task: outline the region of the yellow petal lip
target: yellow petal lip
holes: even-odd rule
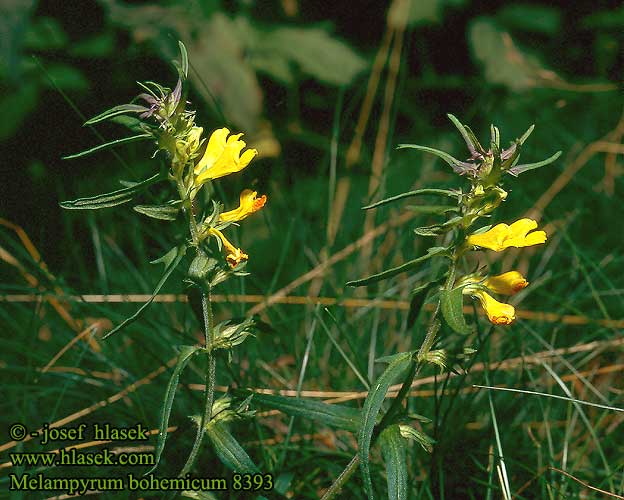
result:
[[[501,251],[510,247],[525,247],[544,243],[547,239],[547,234],[543,231],[537,231],[529,232],[537,227],[537,222],[531,219],[525,218],[517,221],[510,225],[502,223],[495,226],[489,230],[483,233],[470,235],[467,239],[467,244],[473,246],[490,249],[496,251]]]
[[[226,128],[222,128],[214,131],[211,135],[203,155],[194,167],[195,181],[195,185],[200,185],[210,180],[219,178],[239,171],[246,167],[257,154],[256,149],[249,149],[241,154],[246,145],[245,141],[240,140],[242,133],[230,135],[230,130]]]
[[[240,203],[239,208],[222,213],[218,219],[222,222],[233,222],[242,220],[262,208],[266,204],[267,198],[265,194],[260,197],[257,197],[257,192],[249,189],[244,189],[240,195]]]
[[[476,290],[471,293],[478,298],[489,319],[493,324],[500,325],[510,325],[515,319],[515,308],[509,304],[499,302],[483,290]]]
[[[526,287],[530,283],[517,271],[510,271],[499,275],[489,277],[484,281],[483,285],[491,291],[495,293],[506,295],[514,295]]]

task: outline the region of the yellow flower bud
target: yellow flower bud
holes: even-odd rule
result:
[[[491,292],[507,295],[513,295],[526,287],[530,283],[517,271],[510,271],[499,275],[488,277],[483,283]]]
[[[489,319],[493,324],[500,325],[510,325],[515,319],[515,310],[513,306],[509,304],[499,302],[483,290],[476,289],[470,292],[472,295],[478,298]]]

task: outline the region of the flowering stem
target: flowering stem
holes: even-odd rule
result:
[[[212,349],[207,349],[208,363],[206,374],[204,394],[204,410],[201,416],[195,441],[186,463],[178,476],[184,476],[193,466],[198,454],[205,433],[206,427],[210,421],[212,416],[212,409],[214,401],[214,395],[216,379],[216,358]],[[205,338],[206,346],[210,346],[214,341],[213,316],[210,295],[210,287],[208,286],[207,290],[202,292],[202,306]]]

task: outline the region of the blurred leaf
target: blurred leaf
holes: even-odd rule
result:
[[[57,50],[62,48],[67,44],[68,38],[61,25],[57,19],[51,17],[43,16],[34,18],[25,33],[23,42],[26,49],[41,51],[52,50]]]
[[[356,431],[359,425],[360,417],[360,413],[357,409],[336,404],[329,404],[318,401],[271,395],[253,393],[253,402],[261,406],[279,410],[291,416],[298,416],[316,421],[329,426],[354,432]]]
[[[107,31],[93,37],[77,42],[73,42],[69,50],[69,54],[75,57],[95,58],[108,57],[115,51],[115,38],[113,32]]]
[[[14,134],[37,104],[38,98],[38,86],[34,83],[25,83],[18,89],[11,93],[9,93],[0,99],[0,114],[3,118],[0,121],[0,141],[7,139]]]
[[[407,490],[408,478],[406,452],[406,443],[400,432],[399,424],[394,424],[389,426],[381,432],[379,440],[382,454],[386,468],[389,500],[405,500],[407,497]]]
[[[370,473],[369,460],[370,446],[377,417],[382,405],[389,387],[404,374],[413,362],[412,353],[402,353],[395,358],[372,386],[364,403],[362,411],[362,422],[357,435],[358,443],[358,453],[360,460],[360,465],[364,480],[364,489],[369,499],[373,498],[372,483]]]
[[[367,62],[345,43],[331,36],[326,30],[319,28],[301,28],[285,27],[269,31],[262,36],[258,36],[258,45],[255,50],[264,54],[265,59],[269,57],[277,58],[281,57],[298,65],[303,72],[323,82],[335,85],[347,85],[367,66]],[[283,63],[278,70],[282,78],[286,77]]]
[[[586,28],[620,29],[620,30],[624,29],[624,5],[621,5],[618,9],[608,10],[602,10],[589,15],[583,18],[581,25]]]
[[[0,4],[0,76],[8,78],[11,82],[18,83],[21,75],[21,68],[22,52],[24,41],[24,37],[29,25],[31,13],[34,9],[37,2],[34,0],[3,0]]]
[[[496,16],[497,20],[508,28],[553,35],[560,29],[561,19],[561,14],[558,8],[546,5],[537,5],[522,3],[512,3],[504,6],[496,12]]]
[[[89,89],[89,82],[83,75],[81,71],[71,66],[62,64],[50,64],[45,66],[45,71],[48,77],[53,81],[55,85],[51,84],[48,78],[43,79],[44,84],[50,86],[54,89],[56,85],[59,89],[76,91]]]
[[[87,209],[89,210],[107,208],[115,206],[129,202],[136,194],[145,189],[152,184],[161,180],[163,177],[159,172],[153,176],[145,180],[113,192],[98,195],[90,197],[81,198],[70,201],[65,201],[58,203],[62,208],[69,209]]]
[[[164,448],[167,437],[167,431],[169,419],[180,375],[183,370],[194,355],[203,349],[201,346],[181,346],[176,365],[167,386],[165,394],[165,399],[162,407],[158,437],[155,453],[155,465],[144,474],[148,474],[154,471],[158,465]]]
[[[456,332],[462,334],[468,334],[472,333],[472,329],[466,324],[463,312],[463,287],[458,287],[452,290],[440,290],[440,304],[443,317],[449,326]]]
[[[206,431],[217,455],[223,464],[233,471],[240,473],[247,473],[251,474],[260,472],[257,467],[246,452],[231,433],[227,429],[224,424],[217,421],[211,421],[206,427]]]
[[[535,58],[529,57],[520,51],[513,42],[509,34],[499,29],[494,22],[486,18],[478,18],[471,23],[469,30],[470,41],[475,58],[484,66],[486,79],[491,82],[504,85],[515,91],[527,90],[536,86],[536,73],[545,70]]]
[[[440,11],[443,4],[442,0],[403,0],[392,2],[388,18],[388,24],[393,27],[408,26],[412,26],[420,24],[431,24],[440,21]]]

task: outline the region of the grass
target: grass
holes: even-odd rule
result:
[[[511,498],[624,498],[624,453],[621,438],[624,296],[618,281],[624,270],[618,217],[621,182],[616,169],[624,128],[607,96],[571,94],[563,112],[550,105],[552,94],[536,90],[529,99],[504,100],[493,90],[478,95],[465,114],[498,123],[505,141],[522,133],[522,127],[535,120],[539,123],[525,154],[533,160],[563,148],[564,156],[557,164],[521,178],[497,217],[506,221],[526,212],[546,225],[550,243],[542,250],[486,257],[493,269],[521,268],[532,285],[517,296],[518,320],[511,328],[493,328],[471,307],[479,333],[465,338],[444,329],[438,344],[456,357],[455,372],[442,373],[429,367],[412,384],[409,410],[432,420],[421,428],[436,440],[432,455],[415,444],[408,449],[410,499]],[[346,116],[336,115],[327,135],[314,143],[316,172],[288,174],[286,162],[265,160],[261,166],[275,174],[261,179],[270,200],[261,217],[239,229],[235,240],[245,242],[252,273],[246,280],[233,280],[216,290],[215,318],[257,314],[267,327],[233,354],[231,363],[219,358],[217,391],[227,386],[361,407],[369,388],[381,372],[379,357],[413,349],[421,343],[430,309],[425,308],[415,327],[407,327],[409,292],[425,275],[421,270],[363,290],[345,289],[345,282],[391,267],[423,253],[425,241],[414,237],[411,229],[430,220],[403,205],[380,208],[367,217],[359,208],[371,201],[413,187],[447,187],[452,179],[445,166],[419,153],[393,150],[398,135],[413,142],[460,146],[449,125],[433,127],[416,117],[412,130],[401,129],[399,105],[389,97],[383,130],[365,137],[362,166],[344,167],[357,114],[353,102],[345,102]],[[188,306],[180,272],[175,272],[145,316],[103,343],[100,336],[138,308],[140,296],[151,293],[159,272],[148,262],[164,254],[174,231],[122,207],[88,217],[63,212],[59,246],[63,257],[47,270],[45,248],[37,248],[16,225],[2,224],[0,258],[4,263],[0,293],[3,349],[2,428],[21,421],[32,431],[47,423],[56,427],[98,422],[127,427],[141,422],[156,433],[165,386],[175,361],[176,346],[199,343],[203,336],[199,322]],[[278,493],[297,499],[319,498],[340,474],[358,448],[354,435],[270,410],[258,410],[255,419],[234,423],[230,428],[263,472],[274,474]],[[193,443],[194,430],[187,417],[200,413],[205,365],[194,360],[182,377],[171,415],[168,441],[157,475],[174,477]],[[0,444],[0,488],[7,491],[10,472],[24,472],[9,466],[9,452],[54,451],[68,442],[40,446],[34,439],[12,444],[7,437]],[[206,444],[195,471],[199,476],[232,476]],[[127,468],[57,468],[53,475],[120,475]],[[388,489],[379,449],[373,448],[372,477],[378,497]],[[92,179],[71,179],[58,190],[58,199],[68,199],[67,192],[87,193],[94,188]],[[356,473],[338,498],[362,498],[362,480]],[[371,179],[367,161],[387,157],[378,168],[383,177]],[[120,449],[119,444],[84,442],[87,450]],[[93,175],[111,186],[112,171]],[[240,498],[238,492],[215,493],[215,498]],[[477,351],[466,360],[460,356],[467,345]],[[142,443],[132,442],[122,448],[144,450]],[[591,120],[578,120],[590,108]],[[330,218],[336,234],[327,233]]]

